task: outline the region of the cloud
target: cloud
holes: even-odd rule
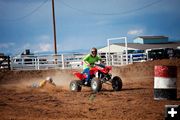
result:
[[[31,49],[36,52],[41,52],[52,51],[53,50],[53,46],[51,42],[52,42],[49,35],[44,34],[42,35],[41,35],[34,37],[34,41],[36,41],[36,45],[35,43],[30,43],[29,45],[29,42],[26,46],[28,45],[28,47],[32,47],[29,49]]]
[[[43,43],[38,45],[39,47],[39,51],[44,52],[48,51],[52,51],[52,47],[53,48],[51,44],[47,43]]]
[[[49,42],[52,42],[49,35],[43,34],[45,35],[41,35],[36,38],[36,40],[40,43],[37,44],[35,49],[37,49],[35,50],[41,52],[52,51],[53,50],[53,46],[52,43]]]
[[[22,48],[23,50],[22,51],[26,49],[29,49],[34,52],[43,52],[52,51],[53,49],[53,48],[52,44],[44,42],[45,43],[38,43],[36,44],[32,43],[28,43],[24,44]]]
[[[7,49],[14,46],[16,44],[12,42],[9,43],[1,43],[0,45],[0,49],[5,48],[3,49]]]
[[[29,43],[27,43],[23,45],[23,49],[30,49],[31,48],[31,44]]]
[[[43,35],[40,35],[33,37],[33,41],[35,42],[29,41],[29,42],[22,45],[21,49],[22,51],[26,49],[29,49],[33,52],[43,52],[52,51],[53,49],[53,44],[51,40],[50,41],[50,36],[46,34],[41,34]]]
[[[143,33],[144,31],[141,29],[133,29],[135,30],[130,30],[126,33],[129,35],[139,35]]]
[[[49,42],[50,40],[50,36],[48,35],[41,35],[39,36],[35,39],[41,42]]]

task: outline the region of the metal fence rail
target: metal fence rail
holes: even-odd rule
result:
[[[17,56],[19,57],[15,56],[11,57],[11,70],[34,70],[51,69],[56,69],[73,68],[80,68],[82,67],[82,63],[81,62],[84,55],[82,54],[77,55],[71,54],[62,54],[60,55],[55,55],[57,56],[51,55],[40,55],[34,56],[36,55],[31,55]]]
[[[8,56],[3,56],[5,55],[1,56],[0,57],[0,69],[10,69],[10,57]]]
[[[82,58],[86,55],[84,54],[62,54],[60,55],[55,55],[57,56],[51,55],[31,55],[15,56],[11,57],[11,70],[33,70],[52,69],[61,69],[82,68]],[[122,54],[116,53],[117,54],[112,54],[109,59],[105,58],[108,56],[102,58],[105,63],[107,63],[107,59],[111,61],[108,61],[109,65],[116,66],[126,65],[126,56]],[[146,54],[144,53],[139,53],[137,54],[128,54],[128,64],[130,64],[134,62],[139,62],[146,61]]]
[[[108,63],[109,65],[116,66],[126,65],[127,61],[126,63],[126,59],[127,59],[125,54],[119,53],[114,53],[110,55],[108,59],[107,58],[108,56],[104,54],[102,58],[103,58],[103,60],[106,64]],[[145,53],[135,53],[133,54],[128,54],[128,64],[131,64],[135,62],[142,62],[147,60],[147,54]]]

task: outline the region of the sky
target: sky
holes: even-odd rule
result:
[[[108,38],[123,37],[127,37],[129,43],[132,43],[134,38],[138,36],[151,35],[161,35],[168,36],[170,41],[176,41],[180,40],[180,11],[179,13],[180,0],[55,0],[56,31],[57,36],[57,48],[58,52],[73,51],[88,50],[93,47],[98,47],[106,46]],[[52,15],[51,0],[0,0],[0,53],[11,54],[17,54],[22,52],[26,49],[31,49],[31,51],[37,53],[50,51],[54,52],[53,24],[52,19]]]

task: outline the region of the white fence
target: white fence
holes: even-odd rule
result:
[[[50,69],[56,69],[73,68],[81,68],[82,66],[81,59],[82,59],[84,55],[82,54],[62,54],[60,55],[36,55],[29,55],[17,56],[11,57],[11,69],[14,70],[33,70]]]
[[[62,54],[60,55],[55,55],[57,56],[51,55],[24,55],[11,57],[11,70],[34,70],[51,69],[60,69],[69,68],[67,69],[76,68],[82,68],[82,58],[86,55],[84,54]],[[114,54],[110,55],[110,59],[107,59],[107,56],[105,57],[102,56],[103,61],[106,63],[111,63],[108,65],[117,66],[126,65],[126,56],[121,54],[115,53],[117,54]],[[136,54],[128,54],[128,64],[135,62],[139,62],[146,61],[146,54],[144,53],[140,53]],[[111,61],[106,61],[109,60]]]
[[[109,56],[108,54],[106,54],[102,55],[101,53],[101,55],[103,59],[104,62],[105,60],[105,63],[109,65],[116,66],[126,65],[126,55],[121,53],[114,53]],[[142,62],[147,60],[147,54],[145,53],[135,53],[133,54],[128,54],[128,64],[131,64],[135,62]]]

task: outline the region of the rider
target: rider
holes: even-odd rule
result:
[[[43,87],[47,85],[45,84],[49,84],[55,86],[57,85],[54,83],[52,78],[50,77],[48,77],[44,80],[43,80],[38,83],[33,83],[32,86],[34,88],[43,88]]]
[[[83,60],[83,73],[86,73],[87,75],[87,77],[84,84],[87,85],[90,79],[90,69],[94,66],[95,62],[101,61],[101,57],[97,56],[97,49],[93,47],[91,50],[91,53],[85,56]]]
[[[47,77],[46,80],[42,80],[39,84],[40,89],[41,88],[44,87],[47,83],[52,85],[55,86],[56,86],[55,83],[54,83],[52,78],[51,77]]]

